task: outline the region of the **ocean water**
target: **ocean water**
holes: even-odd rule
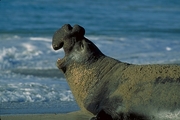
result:
[[[103,53],[124,62],[136,64],[180,64],[180,0],[141,0],[137,1],[113,0],[112,1],[106,0],[91,1],[77,0],[30,0],[0,0],[0,115],[12,114],[47,113],[65,113],[79,109],[75,101],[67,83],[64,77],[56,67],[56,60],[64,56],[63,50],[54,51],[51,45],[52,37],[55,31],[68,22],[70,25],[78,24],[82,26],[86,29],[86,37],[95,43]]]

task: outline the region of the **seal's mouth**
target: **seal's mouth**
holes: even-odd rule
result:
[[[65,61],[68,61],[66,60],[68,55],[69,55],[72,50],[74,46],[77,42],[82,40],[84,38],[85,30],[84,28],[78,25],[74,25],[73,28],[71,25],[67,24],[66,24],[64,25],[60,28],[60,29],[56,31],[54,35],[53,34],[52,46],[54,50],[58,50],[62,48],[63,48],[65,53],[65,57],[61,59],[62,58],[58,58],[57,63],[58,68],[63,68],[61,67],[65,66]]]
[[[78,25],[75,25],[72,27],[68,24],[63,25],[60,29],[56,31],[53,37],[52,44],[53,49],[56,50],[63,48],[65,55],[62,59],[60,58],[58,58],[57,62],[57,66],[58,68],[63,70],[66,69],[67,65],[71,63],[72,61],[75,62],[82,63],[90,60],[93,61],[93,59],[98,58],[98,57],[103,55],[99,49],[90,41],[84,37],[85,31],[86,30],[82,27]]]
[[[64,42],[61,42],[57,43],[53,43],[52,46],[54,50],[58,50],[62,48],[63,48]],[[57,61],[57,66],[60,70],[61,69],[64,59],[64,57],[62,58],[58,58]]]
[[[58,58],[57,63],[57,67],[60,69],[64,68],[63,67],[62,68],[64,60],[65,59],[62,59]]]
[[[58,50],[62,48],[64,43],[62,41],[61,44],[60,42],[58,46],[58,44],[54,44],[52,45],[54,50]],[[64,60],[64,56],[62,59],[60,58],[57,59],[57,64],[58,68],[61,68],[62,64]]]
[[[57,61],[57,66],[59,69],[63,69],[64,66],[65,68],[65,62],[66,64],[65,60],[66,62],[66,56],[68,56],[68,55],[65,50],[64,50],[65,56],[62,58],[58,58]],[[62,42],[60,43],[58,44],[60,45],[53,45],[53,49],[56,50],[62,49],[63,48],[64,49],[64,45],[63,47],[64,43]]]

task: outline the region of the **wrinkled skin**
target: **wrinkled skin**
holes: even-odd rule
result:
[[[90,41],[84,37],[85,32],[84,28],[78,25],[74,25],[72,28],[69,24],[66,24],[56,32],[53,37],[52,45],[55,50],[63,48],[65,53],[64,58],[57,60],[57,66],[64,74],[75,98],[79,106],[83,112],[89,112],[95,115],[91,120],[136,120],[144,120],[159,119],[161,112],[175,112],[180,111],[180,66],[174,65],[135,65],[122,62],[109,57],[105,55]]]

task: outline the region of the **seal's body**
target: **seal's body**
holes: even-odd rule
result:
[[[82,111],[87,112],[87,111],[92,113],[97,116],[92,118],[92,120],[104,120],[133,119],[139,119],[146,120],[153,119],[159,116],[160,113],[164,112],[173,111],[175,112],[180,111],[180,66],[174,65],[135,65],[122,62],[109,57],[105,55],[90,41],[84,37],[85,31],[81,26],[77,25],[72,27],[68,24],[66,24],[54,34],[52,44],[54,49],[57,50],[63,47],[66,56],[62,59],[58,59],[57,64],[58,68],[64,73],[69,85],[76,100],[78,104]]]

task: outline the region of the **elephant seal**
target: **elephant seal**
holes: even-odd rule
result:
[[[72,26],[67,23],[54,33],[52,44],[54,50],[57,50],[63,48],[65,53],[64,58],[57,60],[57,66],[64,74],[71,89],[76,101],[83,112],[88,112],[92,113],[96,117],[92,117],[91,120],[142,120],[165,119],[169,119],[168,113],[176,114],[180,113],[180,66],[176,65],[138,65],[126,63],[120,61],[107,56],[102,53],[91,41],[84,37],[85,33],[85,29],[81,26],[77,25]],[[176,119],[174,114],[173,120]]]

